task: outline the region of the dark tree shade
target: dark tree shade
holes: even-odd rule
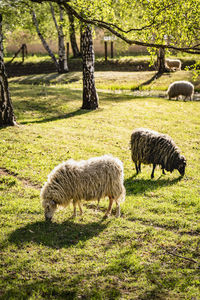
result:
[[[92,35],[92,31],[90,26],[88,25],[84,25],[82,29],[81,42],[82,46],[82,50],[83,72],[83,101],[82,108],[90,110],[98,108],[99,104],[98,96],[95,85],[94,72],[94,53]]]
[[[11,126],[16,125],[15,117],[14,115],[13,108],[9,91],[8,85],[8,81],[4,63],[3,54],[3,43],[2,24],[2,16],[0,13],[0,126],[5,126],[9,125]]]

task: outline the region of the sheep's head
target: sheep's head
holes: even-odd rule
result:
[[[48,201],[43,201],[42,205],[43,205],[45,213],[45,220],[47,221],[51,221],[55,211],[57,207],[57,205],[55,201],[53,200],[46,200]]]
[[[185,172],[186,162],[186,160],[184,156],[180,156],[178,164],[177,169],[181,175],[182,176],[184,176]]]

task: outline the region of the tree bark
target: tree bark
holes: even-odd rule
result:
[[[63,29],[63,9],[60,4],[59,6],[60,14],[60,24],[58,33],[59,43],[59,57],[60,73],[65,73],[69,71],[68,69],[67,58],[66,54],[65,45]]]
[[[157,53],[157,67],[158,73],[163,73],[167,71],[165,64],[165,49],[161,47],[161,49],[160,47]]]
[[[12,103],[9,91],[8,82],[3,56],[3,43],[2,24],[2,16],[0,13],[0,126],[5,126],[9,125],[12,126],[16,125],[16,120],[14,114]]]
[[[70,13],[68,11],[69,26],[70,26],[69,30],[70,36],[70,41],[72,49],[73,55],[74,58],[81,57],[81,54],[78,48],[77,42],[76,39],[75,29],[74,22],[74,16]]]
[[[82,46],[82,51],[83,73],[83,100],[82,109],[86,109],[91,110],[97,109],[99,105],[98,96],[95,85],[94,72],[94,61],[95,61],[93,45],[92,35],[92,31],[90,26],[86,25],[82,28],[81,42]]]
[[[51,3],[50,4],[51,12],[54,22],[58,35],[58,51],[59,59],[58,63],[59,65],[58,72],[61,73],[66,73],[70,70],[68,70],[67,58],[65,48],[64,36],[63,29],[63,24],[62,26],[63,20],[63,10],[61,6],[62,5],[59,5],[60,19],[60,25],[58,25],[57,21],[56,21],[54,9]]]
[[[33,10],[31,10],[32,18],[34,24],[36,28],[36,30],[41,41],[45,49],[48,53],[56,67],[56,68],[59,73],[59,65],[54,54],[53,53],[47,43],[40,31],[39,28],[38,22],[36,16],[35,11]]]

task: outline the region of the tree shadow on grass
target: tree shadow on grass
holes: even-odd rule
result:
[[[62,74],[57,73],[55,72],[56,73],[44,74],[46,73],[40,74],[25,75],[22,77],[18,77],[10,80],[11,83],[24,84],[40,85],[44,84],[48,85],[57,83],[61,84],[66,83],[78,82],[77,81],[81,80],[81,73],[79,74],[73,72]]]
[[[25,243],[31,242],[44,245],[55,249],[66,248],[70,247],[70,246],[78,244],[81,240],[84,244],[84,242],[96,236],[101,232],[108,226],[109,220],[102,220],[98,222],[94,222],[85,224],[78,223],[68,220],[60,224],[41,221],[39,222],[28,224],[24,227],[18,229],[11,233],[9,237],[9,242],[13,243],[20,247]]]
[[[23,284],[18,284],[14,288],[11,284],[9,289],[5,292],[2,299],[27,299],[32,298],[33,295],[37,295],[43,299],[57,299],[61,300],[66,299],[70,300],[77,299],[121,299],[121,293],[117,287],[107,286],[106,289],[101,287],[101,286],[98,282],[91,280],[92,274],[88,273],[73,274],[73,273],[68,276],[65,275],[56,277],[52,275],[45,279],[42,273],[42,277],[43,277],[28,283],[25,280]],[[87,285],[90,286],[89,290]],[[10,278],[7,279],[10,280]]]
[[[182,176],[180,176],[174,179],[171,179],[167,178],[167,179],[158,177],[158,180],[146,179],[135,179],[136,177],[136,175],[134,175],[125,180],[126,193],[127,195],[131,195],[134,194],[134,195],[138,194],[142,194],[142,193],[154,190],[159,189],[163,187],[170,186],[175,184],[179,182],[182,178]]]
[[[56,279],[56,281],[53,277],[50,281],[50,279],[40,279],[36,280],[29,284],[25,281],[24,284],[17,284],[17,286],[12,287],[8,289],[3,294],[3,290],[2,293],[2,298],[0,298],[1,299],[31,299],[33,295],[35,300],[35,294],[38,294],[38,300],[40,296],[41,298],[39,299],[56,299],[61,300],[66,299],[71,300],[76,299],[77,292],[72,290],[73,291],[70,291],[70,287],[66,286],[64,280],[60,280],[60,278]]]
[[[137,86],[134,90],[133,88],[133,92],[135,90],[139,90],[144,86],[146,86],[150,84],[154,81],[158,79],[164,75],[168,75],[171,73],[165,72],[167,73],[156,72],[151,78]]]
[[[66,86],[53,86],[39,85],[37,86],[33,85],[28,84],[24,85],[17,85],[10,88],[11,92],[12,98],[18,97],[21,101],[15,100],[12,102],[16,105],[22,101],[27,101],[27,103],[33,103],[38,102],[43,102],[47,104],[47,105],[51,105],[56,101],[58,102],[60,98],[61,105],[62,104],[68,102],[75,101],[78,97],[78,100],[81,96],[82,91],[78,89],[69,89],[66,84]]]
[[[59,120],[66,119],[78,116],[91,112],[90,110],[80,109],[76,109],[78,110],[69,113],[57,115],[55,116],[49,117],[39,120],[27,121],[23,121],[19,123],[23,125],[28,124],[32,123],[31,124],[37,123],[35,124],[42,123],[43,123],[55,121]]]

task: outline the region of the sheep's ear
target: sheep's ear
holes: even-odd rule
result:
[[[181,160],[184,165],[186,165],[186,159],[183,157],[181,157]]]
[[[53,207],[54,206],[56,205],[56,202],[53,200],[51,200],[50,203]]]

